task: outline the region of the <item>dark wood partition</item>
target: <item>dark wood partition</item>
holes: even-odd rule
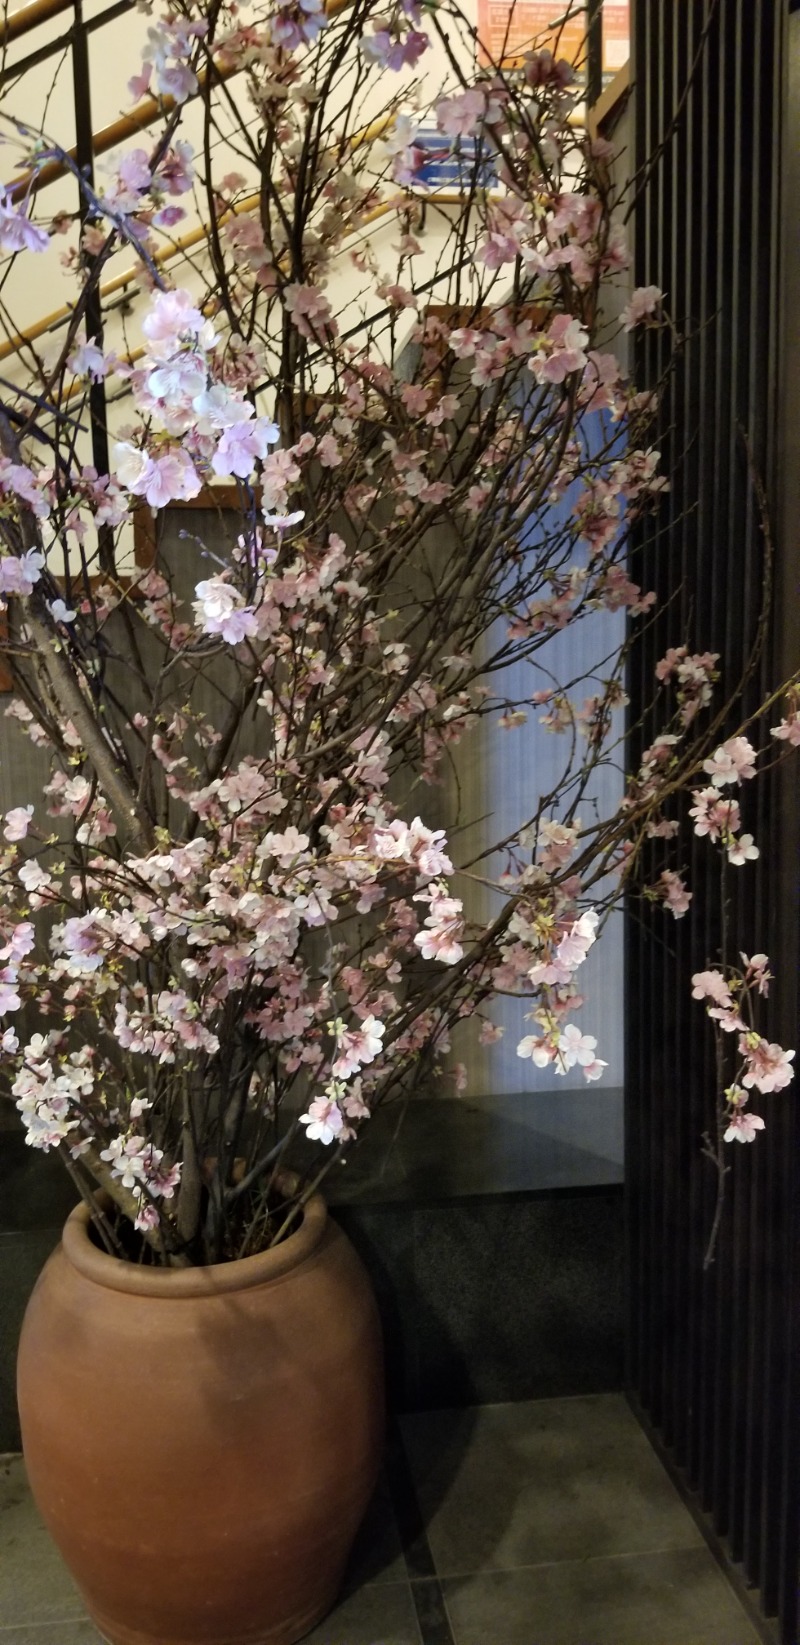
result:
[[[797,663],[800,640],[798,501],[797,134],[789,135],[795,19],[783,0],[636,0],[633,9],[634,171],[647,180],[634,206],[635,284],[659,284],[685,344],[673,355],[666,332],[644,333],[635,350],[638,386],[655,386],[672,366],[660,413],[659,440],[673,490],[639,536],[636,580],[660,593],[680,589],[637,645],[631,668],[632,725],[645,716],[628,758],[660,728],[652,704],[655,663],[670,643],[723,654],[723,690],[741,676],[756,639],[769,571],[752,469],[765,485],[775,546],[774,596],[768,634],[746,694],[750,704]],[[689,975],[719,958],[722,907],[717,859],[705,840],[686,841],[684,864],[694,897],[689,914],[679,922],[638,901],[629,907],[626,988],[628,1385],[635,1403],[655,1430],[726,1552],[787,1645],[798,1639],[798,1507],[800,1090],[757,1099],[768,1128],[753,1147],[733,1147],[716,1261],[703,1272],[704,1247],[714,1212],[715,1170],[701,1155],[701,1139],[713,1116],[714,1046],[702,1007],[690,999]],[[797,927],[800,868],[797,775],[788,769],[743,798],[745,823],[762,848],[759,863],[729,872],[727,896],[733,950],[768,951],[778,976],[771,1003],[770,1036],[798,1045]],[[652,842],[651,878],[667,863],[659,842]]]

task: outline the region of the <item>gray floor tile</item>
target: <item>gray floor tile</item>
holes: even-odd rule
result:
[[[345,1592],[349,1593],[369,1583],[383,1584],[407,1581],[407,1572],[398,1529],[386,1481],[381,1478],[358,1535],[350,1557],[344,1583]]]
[[[441,1576],[516,1568],[558,1561],[702,1546],[702,1538],[621,1395],[596,1395],[409,1416],[402,1419],[403,1435],[436,1568]]]
[[[409,1583],[381,1584],[373,1583],[344,1598],[331,1614],[303,1641],[303,1645],[422,1645]]]
[[[6,1629],[0,1628],[0,1645],[104,1645],[102,1637],[89,1621],[75,1621]]]
[[[533,1569],[446,1580],[442,1586],[457,1645],[588,1645],[758,1645],[757,1637],[707,1549],[562,1563]]]
[[[70,1576],[42,1523],[29,1492],[21,1458],[5,1458],[0,1463],[0,1629],[24,1629],[33,1624],[57,1623],[62,1627],[58,1639],[68,1645],[64,1621],[83,1618],[84,1607]],[[38,1635],[42,1645],[50,1645],[50,1640]],[[8,1637],[0,1633],[3,1645],[8,1645]],[[56,1641],[57,1629],[51,1636]]]

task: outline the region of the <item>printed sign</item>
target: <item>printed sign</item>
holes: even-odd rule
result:
[[[610,80],[628,62],[630,50],[629,0],[604,0],[601,17],[602,29],[602,59],[604,80]]]
[[[415,146],[425,149],[431,156],[415,175],[415,183],[440,190],[464,193],[476,184],[485,189],[497,184],[496,155],[488,148],[482,153],[474,135],[459,138],[458,152],[451,152],[450,140],[435,128],[422,127],[416,133],[414,139]],[[478,169],[476,179],[476,160]]]
[[[527,51],[546,49],[574,64],[584,61],[586,26],[585,9],[559,5],[559,0],[477,0],[478,61],[483,67],[491,63],[509,67],[520,62]],[[569,10],[570,14],[564,19],[562,14]]]

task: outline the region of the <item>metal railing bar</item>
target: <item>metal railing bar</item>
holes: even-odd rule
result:
[[[55,39],[31,52],[25,57],[5,66],[0,72],[0,87],[20,78],[27,72],[73,44],[75,36],[73,25]],[[116,0],[116,3],[110,6],[96,17],[82,23],[84,33],[89,34],[111,22],[132,9],[132,0]]]
[[[49,43],[38,48],[14,64],[7,64],[0,72],[0,88],[20,78],[26,73],[51,57],[65,51],[71,46],[73,39],[73,30],[71,26],[67,31]]]
[[[72,306],[67,303],[0,345],[0,361],[17,352],[19,348],[67,322],[72,312]],[[151,260],[158,266],[162,266],[208,238],[211,226],[203,221],[195,228],[156,252]],[[404,191],[380,203],[362,216],[354,227],[354,232],[392,210],[421,197],[412,193]],[[102,302],[141,278],[141,267],[132,267],[115,276],[101,286],[99,295]],[[352,151],[376,139],[393,123],[394,115],[388,115],[376,120],[348,140]],[[259,205],[260,195],[254,192],[219,217],[219,224],[223,225],[233,217],[246,213]],[[462,196],[444,191],[423,197],[438,203],[453,203]]]
[[[174,113],[177,105],[172,97],[157,98],[149,97],[144,99],[129,112],[93,135],[92,150],[94,158],[118,146],[132,136]],[[15,202],[33,193],[37,193],[69,174],[69,167],[58,161],[51,161],[36,172],[28,172],[9,186],[9,198]],[[240,65],[226,66],[214,63],[214,83],[224,82],[244,71]],[[354,0],[326,0],[325,11],[331,17],[348,8]],[[205,88],[209,73],[202,69],[198,75],[199,89]],[[75,149],[71,148],[65,152],[74,161],[76,157]]]
[[[138,104],[126,115],[93,134],[92,151],[95,158],[118,146],[130,137],[154,124],[160,119],[166,119],[174,112],[176,105],[171,96],[160,99],[148,97]],[[36,172],[28,172],[10,187],[10,199],[16,202],[30,194],[39,192],[70,173],[70,168],[60,161],[51,161]],[[227,79],[240,70],[219,68],[215,71],[220,79]],[[72,161],[76,160],[76,148],[72,147],[65,152]],[[202,86],[205,78],[202,73],[198,78]]]
[[[134,8],[134,0],[116,0],[116,3],[109,6],[96,16],[84,20],[82,26],[86,34],[90,34],[109,23],[114,21],[120,16]]]

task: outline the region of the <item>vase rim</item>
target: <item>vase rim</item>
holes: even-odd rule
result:
[[[260,1253],[227,1262],[187,1268],[150,1267],[124,1261],[97,1247],[89,1237],[91,1214],[89,1206],[82,1202],[69,1215],[62,1234],[62,1250],[69,1263],[85,1277],[106,1289],[167,1300],[216,1296],[270,1284],[281,1279],[308,1259],[320,1244],[327,1226],[327,1205],[318,1192],[303,1206],[301,1225],[278,1245]]]

